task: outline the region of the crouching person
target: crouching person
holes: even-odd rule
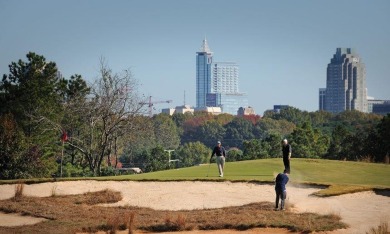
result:
[[[276,197],[275,206],[275,210],[278,210],[279,208],[279,200],[281,200],[280,205],[280,210],[285,210],[285,200],[287,195],[286,186],[287,182],[288,184],[289,179],[287,170],[284,170],[284,172],[278,174],[275,180],[275,187]]]

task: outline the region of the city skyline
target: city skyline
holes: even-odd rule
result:
[[[367,95],[379,99],[390,100],[390,72],[390,28],[388,24],[390,20],[390,1],[378,0],[373,3],[359,0],[353,2],[345,1],[263,1],[247,0],[243,1],[205,0],[184,2],[177,0],[158,1],[154,0],[138,1],[119,0],[114,2],[100,0],[94,1],[52,1],[46,0],[30,1],[26,0],[0,1],[0,75],[9,74],[8,65],[21,59],[26,61],[26,54],[30,51],[44,56],[46,60],[55,62],[63,75],[68,80],[72,74],[79,74],[90,83],[97,77],[100,58],[104,58],[111,69],[116,72],[129,69],[140,84],[139,92],[147,97],[152,96],[153,100],[174,100],[169,104],[156,105],[156,113],[160,109],[186,104],[196,106],[195,60],[194,52],[199,50],[200,42],[206,37],[215,54],[214,60],[238,63],[240,67],[240,89],[248,95],[249,105],[253,107],[256,113],[262,115],[265,110],[272,109],[274,105],[289,105],[303,110],[314,111],[318,110],[318,88],[326,86],[326,72],[329,56],[333,54],[336,48],[355,48],[363,59],[366,66],[366,77]]]

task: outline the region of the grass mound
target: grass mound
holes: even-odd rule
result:
[[[76,204],[82,204],[93,205],[105,203],[114,203],[119,201],[123,199],[123,198],[120,192],[110,190],[106,189],[101,191],[95,192],[90,192],[80,195],[75,195],[74,199]]]
[[[374,190],[371,188],[366,186],[362,186],[344,185],[332,185],[327,188],[328,189],[320,190],[319,191],[314,193],[313,195],[317,196],[322,197],[336,196],[346,194]]]

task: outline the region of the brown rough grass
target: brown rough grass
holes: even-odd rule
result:
[[[19,183],[15,185],[15,194],[13,198],[14,201],[16,201],[20,200],[23,196],[24,189],[24,185],[23,183]]]
[[[390,232],[390,227],[388,222],[386,221],[382,221],[380,225],[379,226],[375,228],[371,228],[369,232],[365,232],[368,234],[389,234]]]
[[[11,227],[0,227],[0,233],[67,233],[86,232],[91,233],[101,230],[114,234],[116,230],[124,230],[128,229],[130,234],[135,230],[155,232],[191,230],[209,230],[228,229],[245,230],[257,227],[286,228],[294,232],[328,231],[347,227],[347,225],[341,222],[338,215],[320,215],[312,213],[303,213],[299,214],[286,211],[273,211],[273,204],[269,202],[262,202],[249,204],[242,206],[237,206],[215,209],[209,209],[185,211],[163,211],[131,206],[121,207],[103,207],[95,204],[111,203],[121,200],[122,196],[119,192],[108,190],[78,195],[54,196],[42,198],[21,196],[17,201],[13,199],[0,201],[0,211],[10,213],[19,213],[48,219],[48,221],[29,226]]]

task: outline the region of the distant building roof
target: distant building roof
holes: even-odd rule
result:
[[[194,111],[195,110],[188,105],[184,105],[182,106],[177,106],[174,108],[170,108],[162,109],[162,113],[166,113],[167,114],[172,115],[176,113],[181,113],[183,114],[188,112],[193,113]]]
[[[204,111],[208,113],[210,113],[216,115],[221,114],[222,112],[221,107],[202,107],[198,108],[195,108],[195,111]]]
[[[238,117],[239,116],[250,115],[255,115],[255,112],[253,108],[249,106],[250,107],[240,107],[237,112]]]

